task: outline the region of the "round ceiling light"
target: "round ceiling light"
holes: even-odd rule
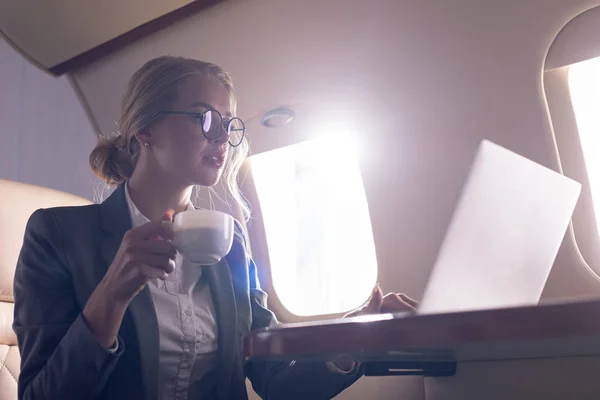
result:
[[[288,108],[278,108],[268,112],[262,117],[261,122],[264,126],[269,127],[279,127],[287,124],[292,121],[295,116],[295,112]]]

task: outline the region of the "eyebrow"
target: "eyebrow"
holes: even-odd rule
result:
[[[219,111],[215,107],[208,103],[202,102],[197,102],[190,105],[190,108],[197,107],[203,107],[207,109],[211,109]],[[233,117],[232,116],[232,113],[230,112],[228,112],[224,115],[229,118]]]

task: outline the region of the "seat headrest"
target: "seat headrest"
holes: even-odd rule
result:
[[[90,200],[67,193],[43,187],[0,179],[0,228],[0,302],[13,302],[13,284],[14,274],[19,254],[23,241],[26,224],[32,213],[39,208],[46,208],[60,206],[70,206],[91,204]]]

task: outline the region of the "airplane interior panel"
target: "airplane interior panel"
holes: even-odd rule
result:
[[[176,352],[192,356],[176,398],[471,399],[596,399],[600,393],[595,373],[600,367],[600,354],[593,344],[600,334],[593,312],[600,309],[600,73],[600,0],[475,0],[373,1],[207,0],[166,2],[129,0],[83,4],[65,0],[42,4],[19,0],[0,0],[0,214],[6,223],[0,229],[0,400],[51,398],[58,394],[73,398],[167,398],[170,385],[165,377],[176,357],[165,349],[172,337],[197,337]],[[548,244],[542,293],[530,308],[515,305],[494,291],[490,245],[474,250],[460,240],[447,241],[482,140],[493,143],[582,185],[573,211],[557,206],[555,216],[533,214],[529,221],[572,215],[557,253]],[[143,240],[163,249],[162,239],[176,250],[163,277],[148,277],[128,301],[116,326],[106,319],[95,326],[92,303],[100,304],[111,296],[97,294],[117,272],[120,251],[142,222],[169,230]],[[47,323],[68,292],[72,309],[60,318],[89,319],[85,333],[121,358],[78,393],[66,384],[51,388],[36,368],[57,368],[57,380],[80,373],[74,354],[56,332],[45,344],[31,333]],[[197,235],[213,241],[231,240],[214,265],[195,265],[170,235],[188,235],[165,223],[195,212],[213,216],[189,222],[210,225],[217,214],[235,227],[209,237],[208,228]],[[484,281],[495,309],[477,310],[482,300],[465,298],[466,311],[422,316],[418,302],[453,297],[452,292]],[[470,282],[456,278],[461,272],[435,263],[447,243],[446,254],[477,254],[469,259],[491,259]],[[438,361],[411,370],[413,359],[398,355],[406,349],[427,357],[448,350],[455,356],[451,373],[427,370]],[[127,168],[118,169],[116,157],[93,172],[89,156],[99,143],[121,143],[110,152],[128,158]],[[192,329],[187,331],[183,307],[180,333],[170,321],[182,305],[180,285],[190,297]],[[509,243],[501,233],[534,231],[498,224],[497,242]],[[106,249],[100,238],[118,230],[122,239]],[[512,215],[508,206],[532,197],[513,192],[502,215]],[[340,353],[354,359],[349,373],[336,358]],[[551,339],[562,349],[551,354],[542,344]],[[186,96],[202,100],[187,108],[180,104]],[[437,298],[425,288],[436,275]],[[183,78],[160,75],[161,64]],[[120,174],[111,187],[106,183],[109,170]],[[272,370],[259,371],[275,359],[284,361]],[[49,357],[55,350],[67,360],[64,365]],[[578,337],[586,344],[574,351],[570,344]],[[533,237],[522,237],[523,247],[534,247]],[[534,357],[520,350],[543,347]],[[545,220],[544,227],[563,226],[555,220]],[[527,251],[508,244],[505,253]],[[192,123],[199,134],[185,137]],[[546,198],[558,204],[563,192]],[[528,285],[520,281],[514,284],[515,292]],[[105,224],[106,205],[114,207]],[[144,356],[148,342],[157,347]],[[33,265],[36,254],[47,260]],[[324,389],[314,393],[307,382]]]

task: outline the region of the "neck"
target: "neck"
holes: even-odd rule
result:
[[[168,179],[156,173],[144,173],[148,170],[144,168],[136,168],[128,183],[128,189],[130,197],[140,212],[150,220],[153,221],[160,220],[166,210],[173,209],[176,214],[185,210],[189,204],[193,186],[183,184],[173,179]]]

